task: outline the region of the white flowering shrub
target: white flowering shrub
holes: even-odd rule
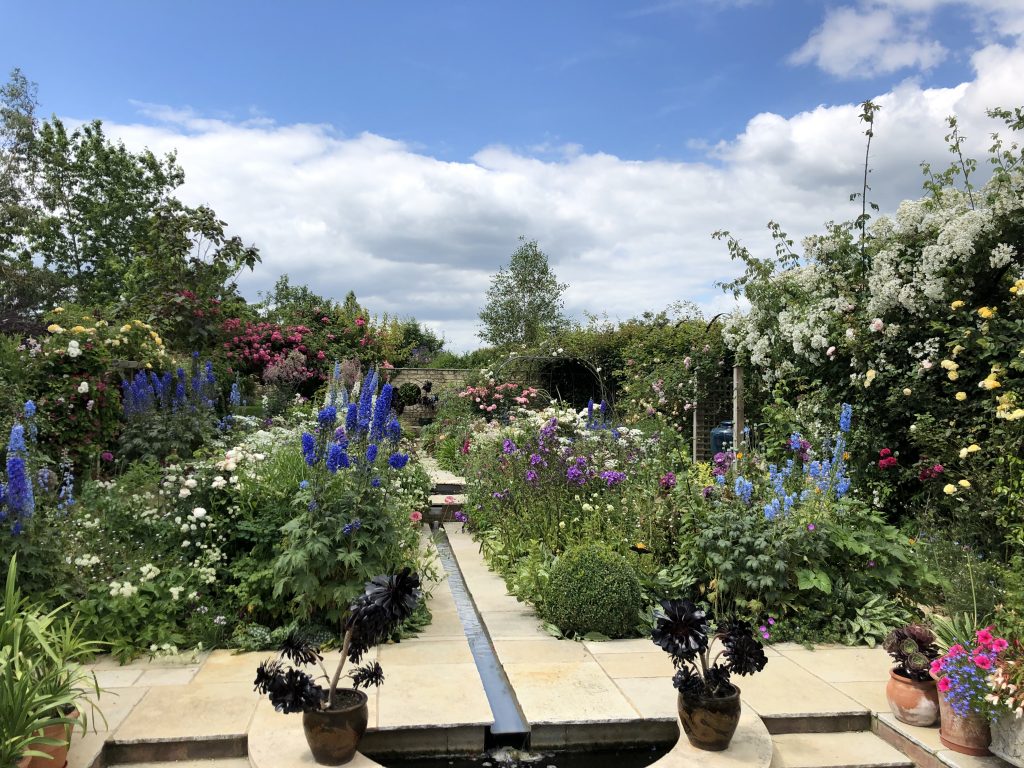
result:
[[[892,216],[879,217],[861,234],[856,224],[830,224],[822,234],[807,237],[799,254],[776,224],[771,225],[777,243],[776,256],[759,259],[730,237],[729,251],[747,267],[742,277],[726,286],[750,301],[750,311],[727,319],[725,339],[771,402],[757,416],[766,425],[760,432],[769,452],[793,428],[822,437],[827,421],[821,417],[842,402],[852,402],[856,416],[850,452],[869,458],[855,469],[854,490],[898,518],[920,520],[924,538],[955,528],[957,540],[980,545],[1003,558],[1007,540],[1019,552],[1024,551],[1024,493],[1020,455],[1024,454],[1024,182],[1024,160],[1019,143],[995,138],[991,156],[992,175],[981,188],[973,186],[973,162],[962,159],[944,174],[929,173],[926,197],[903,202]],[[1024,110],[990,112],[1015,134],[1024,128]],[[952,151],[960,151],[954,132]]]

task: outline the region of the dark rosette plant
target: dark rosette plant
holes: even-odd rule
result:
[[[893,671],[900,676],[921,682],[930,681],[930,665],[941,655],[936,640],[936,635],[929,627],[914,623],[891,631],[883,643],[883,647],[896,663]]]
[[[686,699],[721,698],[733,695],[736,690],[730,679],[733,674],[744,676],[761,671],[767,662],[762,643],[755,637],[752,626],[740,620],[720,621],[713,628],[704,610],[688,599],[661,600],[661,608],[656,615],[656,622],[651,635],[653,642],[669,654],[677,671],[673,678],[673,685]]]
[[[338,687],[346,663],[359,664],[367,651],[373,646],[383,641],[412,615],[421,597],[420,576],[407,567],[397,574],[377,576],[365,585],[364,592],[351,603],[346,621],[341,657],[333,676],[328,675],[319,646],[295,632],[288,634],[279,651],[279,658],[266,660],[259,665],[254,685],[257,691],[268,696],[277,711],[289,713],[334,709],[338,698]],[[348,674],[354,688],[379,686],[385,679],[379,662],[373,661],[358,667]],[[319,664],[322,674],[314,676],[299,667]],[[326,688],[316,680],[328,681]]]

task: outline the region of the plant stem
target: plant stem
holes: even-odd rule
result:
[[[337,686],[347,658],[354,630],[354,628],[347,630],[344,638],[340,661],[330,684],[327,709],[333,709],[336,702]]]

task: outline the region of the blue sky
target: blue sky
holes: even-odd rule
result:
[[[1024,82],[1019,62],[1024,16],[1019,0],[687,0],[535,2],[132,2],[8,4],[0,67],[17,66],[40,85],[41,112],[73,119],[102,118],[127,143],[178,150],[189,181],[181,192],[191,202],[209,202],[238,232],[264,249],[265,265],[243,284],[254,294],[283,270],[342,294],[350,286],[375,309],[426,318],[462,348],[472,345],[473,322],[490,274],[513,251],[519,234],[537,238],[571,288],[569,311],[608,309],[613,320],[676,299],[693,299],[710,309],[722,305],[712,283],[733,268],[706,236],[719,224],[751,234],[790,211],[793,231],[805,235],[830,218],[845,218],[844,195],[855,187],[856,104],[868,98],[890,99],[879,126],[878,177],[905,161],[879,195],[890,206],[913,191],[918,161],[941,155],[940,111],[973,107],[978,141],[986,137],[978,101],[1013,99],[1012,82]],[[456,293],[457,312],[450,300],[399,280],[413,262]],[[614,296],[595,300],[594,268],[630,276]],[[735,199],[746,183],[760,188],[755,201]],[[382,277],[398,281],[391,292],[380,287]],[[374,227],[365,222],[376,215],[391,219]],[[358,217],[342,213],[364,205]]]

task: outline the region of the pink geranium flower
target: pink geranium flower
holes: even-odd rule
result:
[[[945,692],[949,690],[951,686],[951,680],[947,677],[941,677],[937,682],[938,691]]]

